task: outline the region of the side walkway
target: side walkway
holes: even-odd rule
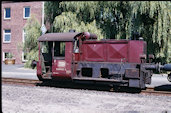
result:
[[[24,64],[19,64],[11,65],[13,64],[7,65],[3,63],[1,67],[2,67],[2,77],[18,78],[31,79],[39,80],[38,79],[36,73],[36,69],[32,69],[24,68]]]

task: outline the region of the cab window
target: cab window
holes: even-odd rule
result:
[[[54,57],[65,57],[65,42],[54,42]]]
[[[48,42],[42,42],[41,45],[41,53],[49,53],[49,49]]]

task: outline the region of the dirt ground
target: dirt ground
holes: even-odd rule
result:
[[[165,96],[156,96],[137,94],[120,93],[104,91],[88,90],[77,89],[63,88],[35,87],[11,85],[2,84],[2,112],[5,113],[143,113],[171,113],[171,97]]]

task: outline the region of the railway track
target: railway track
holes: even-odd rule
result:
[[[1,78],[2,82],[2,83],[13,84],[17,84],[24,85],[37,86],[35,85],[42,82],[38,80],[27,79],[15,78],[7,78],[3,77]]]
[[[141,94],[156,95],[160,95],[171,96],[171,91],[156,91],[154,87],[147,87],[146,89],[141,91]]]
[[[5,77],[1,78],[2,82],[2,83],[13,84],[27,85],[32,86],[38,86],[36,85],[41,86],[40,84],[42,83],[42,82],[38,80],[25,79],[15,78],[3,78]],[[147,87],[145,90],[141,90],[140,94],[147,95],[160,95],[171,96],[171,91],[156,91],[155,88],[151,87]],[[52,86],[50,84],[52,83],[47,84],[49,85],[45,84],[47,85],[42,85],[45,86]],[[79,88],[78,86],[77,88]]]

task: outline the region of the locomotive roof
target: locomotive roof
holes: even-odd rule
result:
[[[49,33],[42,35],[38,38],[38,41],[73,41],[75,36],[79,35],[81,33],[77,32],[68,32],[64,33]]]

